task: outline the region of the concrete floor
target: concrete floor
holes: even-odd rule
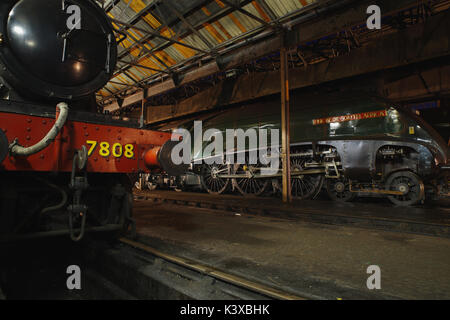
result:
[[[137,201],[134,214],[137,221],[137,230],[143,241],[160,250],[204,263],[229,272],[241,275],[311,297],[333,299],[374,299],[393,298],[416,299],[450,299],[450,239],[348,227],[296,222],[264,217],[244,215],[178,206],[173,206]],[[369,276],[366,272],[369,265],[378,265],[381,269],[381,290],[367,290],[366,281]]]

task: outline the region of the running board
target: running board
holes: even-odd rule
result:
[[[264,179],[282,177],[282,173],[276,173],[278,174],[268,175],[264,175],[258,174],[254,175],[250,174],[239,174],[221,175],[217,175],[218,178],[229,179]],[[325,170],[321,169],[316,169],[318,170],[308,170],[296,172],[291,172],[291,177],[293,177],[305,175],[311,175],[322,174],[326,173]]]
[[[364,189],[354,190],[351,184],[350,183],[349,190],[350,192],[355,193],[371,193],[375,194],[392,195],[403,195],[407,194],[405,192],[389,190],[377,189]]]

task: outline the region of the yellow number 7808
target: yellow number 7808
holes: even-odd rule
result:
[[[134,158],[134,145],[130,144],[123,146],[119,143],[115,143],[112,147],[112,151],[109,142],[100,142],[100,146],[99,155],[103,157],[107,157],[112,154],[114,157],[119,158],[123,156],[130,159]],[[96,141],[89,140],[85,142],[89,145],[88,156],[92,155],[96,149],[99,143]]]

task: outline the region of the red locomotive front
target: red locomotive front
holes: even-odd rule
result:
[[[0,242],[69,234],[73,240],[80,240],[87,231],[103,231],[116,233],[127,228],[131,222],[132,200],[131,182],[126,174],[146,172],[158,165],[158,150],[170,138],[171,134],[147,130],[129,122],[114,120],[111,116],[94,113],[98,108],[94,95],[114,76],[117,60],[117,32],[102,9],[94,1],[80,0],[70,3],[71,8],[76,5],[79,18],[75,24],[69,22],[69,3],[59,0],[3,0],[0,7]]]

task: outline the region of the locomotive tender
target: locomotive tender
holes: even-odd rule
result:
[[[413,205],[421,202],[427,197],[449,196],[448,182],[450,165],[449,160],[449,149],[438,133],[421,118],[409,111],[398,107],[382,99],[354,93],[311,97],[294,96],[291,105],[291,183],[293,199],[314,199],[324,187],[332,199],[340,201],[349,201],[359,194],[374,194],[388,197],[394,204],[404,206]],[[226,164],[225,158],[222,164],[196,164],[202,159],[193,154],[193,163],[188,173],[179,175],[177,179],[179,185],[200,185],[210,193],[218,194],[235,189],[244,195],[260,195],[268,191],[275,192],[281,190],[281,171],[269,177],[261,174],[262,164]],[[203,130],[214,128],[225,134],[225,129],[280,129],[279,100],[256,103],[224,111],[212,117],[203,123]],[[153,184],[161,182],[162,176],[155,176],[150,178]],[[163,163],[170,162],[167,156]],[[165,164],[169,171],[172,166]]]
[[[80,240],[87,231],[119,232],[127,228],[131,220],[132,202],[131,187],[126,174],[137,172],[148,172],[156,163],[152,157],[154,150],[170,139],[170,134],[146,130],[128,122],[115,120],[111,117],[90,112],[97,109],[95,93],[109,81],[115,69],[117,57],[117,45],[114,30],[104,11],[91,0],[1,0],[0,6],[0,242],[58,235],[69,234],[73,240]],[[80,9],[80,21],[76,21],[70,29],[68,21],[72,13],[68,6],[75,6]]]

